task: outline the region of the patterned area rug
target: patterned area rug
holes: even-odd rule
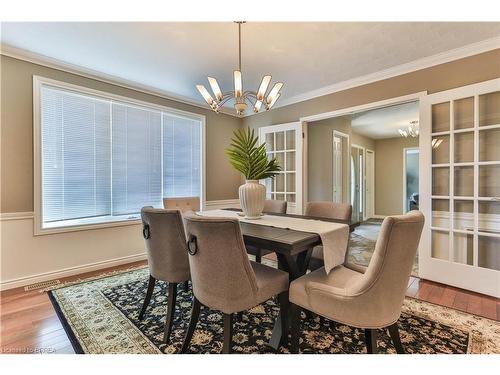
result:
[[[191,292],[180,287],[176,316],[170,346],[162,343],[167,297],[167,284],[158,282],[151,302],[143,321],[138,321],[138,315],[146,290],[148,275],[148,268],[140,268],[104,277],[65,285],[49,292],[51,299],[77,353],[177,353],[181,345],[190,312]],[[403,313],[399,322],[402,342],[408,353],[500,353],[500,323],[454,310],[407,298],[403,306]],[[365,348],[362,330],[336,323],[321,322],[318,316],[308,320],[303,314],[301,323],[302,335],[300,341],[301,353],[365,353]],[[242,321],[235,324],[233,340],[235,353],[273,353],[264,343],[269,339],[279,308],[276,302],[272,299],[244,313]],[[222,314],[204,307],[190,347],[190,353],[219,353],[222,347]],[[386,331],[380,329],[378,346],[381,353],[395,353],[394,348]],[[280,347],[279,353],[289,353],[288,347]]]

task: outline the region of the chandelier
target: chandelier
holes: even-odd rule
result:
[[[417,120],[412,120],[414,121],[410,121],[410,124],[407,129],[398,129],[398,131],[401,136],[406,138],[409,137],[415,138],[419,136],[419,121]]]
[[[276,82],[266,97],[267,90],[271,81],[271,75],[267,75],[263,77],[257,92],[251,91],[243,91],[241,67],[241,26],[245,21],[235,21],[238,25],[239,52],[238,57],[239,64],[238,69],[234,71],[233,75],[234,79],[234,91],[223,93],[216,79],[212,77],[208,77],[208,81],[215,97],[214,99],[204,85],[197,85],[196,87],[207,103],[214,112],[219,113],[222,106],[234,98],[234,105],[237,115],[242,116],[248,107],[248,103],[252,106],[255,113],[259,112],[263,104],[266,110],[271,109],[280,96],[280,91],[283,86],[282,82]]]

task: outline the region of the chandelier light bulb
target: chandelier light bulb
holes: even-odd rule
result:
[[[212,89],[213,92],[217,100],[217,101],[221,101],[223,96],[222,92],[220,88],[216,79],[212,77],[208,77],[208,80]]]

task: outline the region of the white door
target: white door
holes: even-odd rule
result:
[[[287,200],[287,212],[290,213],[302,214],[303,201],[302,186],[302,163],[303,149],[302,126],[301,122],[296,122],[264,127],[259,128],[259,138],[261,143],[265,143],[268,156],[276,158],[282,170],[273,180],[269,179],[265,180],[267,199],[283,200]]]
[[[366,149],[366,190],[365,188],[366,196],[365,195],[366,202],[366,218],[368,219],[374,217],[374,189],[375,181],[374,183],[375,160],[375,155],[374,151]]]
[[[494,296],[500,298],[500,79],[428,95],[421,104],[420,168],[420,209],[425,213],[426,221],[419,251],[419,275],[423,278]]]
[[[343,181],[342,177],[343,173],[342,164],[343,164],[343,160],[342,139],[338,136],[334,136],[333,141],[333,202],[342,202],[343,198],[342,194],[343,186]]]

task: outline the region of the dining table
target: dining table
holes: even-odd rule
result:
[[[304,275],[307,271],[312,252],[314,247],[322,244],[320,234],[257,224],[247,221],[240,221],[241,232],[243,236],[244,242],[247,247],[254,247],[271,251],[277,254],[278,268],[288,273],[290,282]],[[268,215],[285,216],[294,218],[317,220],[332,222],[349,225],[349,231],[352,232],[361,223],[354,221],[342,220],[320,217],[292,214],[264,213]],[[282,333],[281,316],[278,316],[275,322],[272,335],[267,345],[276,350],[280,347]],[[233,208],[225,208],[225,210],[241,212],[241,210]]]

